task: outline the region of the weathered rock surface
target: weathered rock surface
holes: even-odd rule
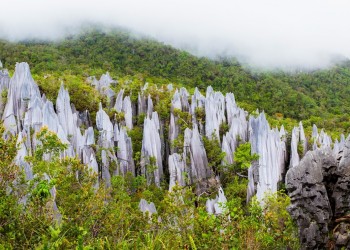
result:
[[[258,161],[254,163],[249,171],[248,179],[249,181],[248,187],[247,200],[256,193],[258,200],[262,201],[263,198],[266,191],[275,192],[278,190],[278,184],[282,179],[282,175],[285,171],[286,151],[286,145],[283,137],[285,133],[284,130],[278,131],[278,129],[271,129],[267,121],[264,113],[261,113],[257,118],[251,117],[249,121],[249,131],[250,133],[249,140],[251,144],[251,150],[253,154],[255,153],[259,155]]]
[[[10,80],[7,98],[7,102],[5,108],[2,119],[4,123],[5,128],[13,134],[16,134],[22,130],[22,123],[24,119],[24,115],[28,107],[30,100],[41,97],[38,86],[35,83],[30,73],[29,65],[26,63],[17,63],[16,66],[14,75]]]
[[[120,173],[118,174],[125,176],[127,172],[129,172],[133,174],[131,175],[135,175],[135,168],[133,156],[132,143],[131,139],[127,134],[124,128],[122,127],[119,132],[118,141],[118,150],[117,152],[118,160],[120,163]]]
[[[151,215],[157,213],[156,207],[155,206],[153,202],[148,203],[145,199],[141,199],[139,205],[139,207],[140,211],[144,213],[144,214],[148,212],[150,216]]]
[[[234,97],[233,93],[227,93],[226,98],[227,118],[229,130],[223,137],[222,142],[222,151],[226,153],[225,158],[223,164],[233,164],[233,155],[236,149],[240,142],[246,142],[248,139],[248,129],[247,114],[244,110],[237,107]]]
[[[159,120],[157,112],[153,112],[151,117],[146,117],[144,121],[144,128],[142,144],[141,157],[141,172],[147,179],[148,183],[154,182],[159,187],[163,176],[163,168],[161,150],[161,142],[159,132],[160,127]]]
[[[170,178],[169,183],[169,191],[173,190],[172,189],[176,184],[180,186],[185,186],[185,173],[186,175],[185,168],[185,164],[182,158],[182,156],[176,153],[169,155],[169,162],[168,162]]]
[[[226,206],[227,200],[224,194],[224,192],[222,188],[220,187],[218,191],[218,194],[215,199],[208,199],[206,203],[206,209],[209,214],[213,214],[218,215],[225,213],[227,211],[227,207]]]
[[[208,166],[208,162],[205,149],[203,144],[201,135],[199,133],[198,129],[196,125],[194,125],[192,130],[187,128],[184,133],[184,159],[186,159],[186,162],[190,162],[188,167],[190,170],[189,178],[191,183],[197,183],[197,191],[199,192],[205,185],[204,181],[213,176],[213,171]]]
[[[293,218],[297,221],[302,247],[306,249],[324,249],[330,244],[334,245],[336,249],[350,248],[350,178],[350,140],[348,139],[343,145],[341,151],[337,150],[337,154],[334,153],[335,148],[331,150],[327,136],[323,134],[319,142],[322,148],[307,152],[305,156],[301,161],[299,165],[288,170],[286,177],[286,187],[291,198],[291,204],[289,210]],[[314,133],[314,138],[319,139],[318,134]],[[333,238],[328,237],[333,232]]]
[[[289,169],[286,176],[286,187],[291,198],[291,206],[288,208],[292,216],[297,222],[299,229],[299,233],[302,246],[307,249],[316,249],[325,248],[328,241],[328,235],[330,230],[329,225],[332,219],[333,214],[331,206],[331,201],[328,192],[332,192],[333,183],[326,181],[328,180],[332,181],[337,167],[337,162],[333,155],[331,150],[327,149],[320,149],[315,151],[309,151],[301,161],[299,165]]]
[[[219,134],[220,126],[221,124],[226,122],[225,111],[225,98],[221,92],[217,92],[213,91],[212,87],[210,85],[207,89],[205,103],[205,109],[206,119],[205,132],[207,137],[212,138],[213,133],[219,140],[220,138]]]
[[[338,218],[346,215],[350,215],[350,140],[348,139],[344,145],[342,157],[339,163],[339,166],[336,173],[339,176],[335,185],[333,195],[332,195],[335,202],[335,217]],[[349,242],[349,248],[350,246],[350,238],[348,238]],[[350,220],[348,220],[349,225],[350,224]]]
[[[6,104],[7,98],[7,93],[9,86],[10,78],[7,70],[0,70],[0,117],[2,117],[4,109]]]

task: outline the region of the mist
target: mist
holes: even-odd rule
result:
[[[198,56],[207,56],[214,58],[220,56],[235,57],[243,63],[255,67],[266,69],[276,68],[281,69],[293,69],[300,68],[311,69],[328,67],[336,60],[350,58],[350,33],[348,27],[350,23],[350,2],[345,0],[302,0],[218,0],[214,1],[194,0],[150,0],[146,1],[128,0],[103,0],[95,1],[73,0],[1,0],[0,27],[0,38],[15,41],[26,39],[46,39],[53,40],[62,38],[69,33],[79,32],[81,26],[91,23],[100,25],[104,27],[119,27],[150,37],[178,48],[184,49]]]

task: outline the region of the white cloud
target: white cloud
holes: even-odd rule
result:
[[[199,55],[213,56],[222,55],[236,56],[248,63],[262,67],[326,67],[334,57],[350,57],[350,33],[347,28],[350,23],[350,2],[346,0],[238,0],[201,0],[147,0],[100,0],[96,1],[78,0],[0,0],[0,37],[13,40],[28,38],[46,38],[53,39],[61,37],[68,31],[77,30],[81,24],[88,22],[100,23],[104,25],[125,27],[139,33],[145,34],[180,48],[187,48]]]

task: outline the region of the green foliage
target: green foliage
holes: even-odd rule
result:
[[[0,246],[7,248],[67,249],[182,249],[245,249],[298,248],[298,244],[295,227],[286,209],[290,202],[288,197],[281,193],[267,196],[262,207],[253,201],[249,206],[243,206],[241,190],[246,189],[246,183],[235,180],[227,186],[227,214],[216,216],[206,213],[204,203],[200,202],[195,205],[195,201],[201,198],[195,196],[191,187],[174,187],[170,193],[153,185],[148,186],[143,176],[134,177],[130,174],[111,177],[111,188],[106,188],[102,181],[97,188],[97,177],[77,159],[71,158],[59,159],[58,154],[65,146],[45,128],[36,135],[42,145],[29,160],[38,176],[31,181],[33,185],[28,190],[23,186],[12,186],[19,188],[17,192],[10,194],[0,189],[0,221],[2,226],[0,230]],[[12,164],[16,153],[16,140],[10,137],[6,144],[0,135],[1,162]],[[142,214],[137,207],[141,197],[155,203],[158,213],[154,215]],[[24,208],[18,203],[20,191],[31,195]],[[48,165],[41,164],[46,161],[41,157],[45,154],[51,154],[52,158]],[[51,181],[42,178],[40,174],[45,172],[51,175]],[[54,186],[56,190],[55,198],[50,191]],[[155,157],[150,158],[150,164],[155,164]],[[8,176],[7,180],[13,181],[16,177]],[[58,211],[54,209],[53,202],[56,202]],[[6,178],[1,178],[1,185]],[[13,176],[18,176],[18,172]]]
[[[259,160],[259,154],[251,154],[251,144],[248,142],[244,143],[241,143],[236,149],[233,156],[234,163],[226,165],[220,168],[221,178],[223,184],[226,189],[230,189],[228,193],[240,198],[242,203],[245,201],[246,197],[247,175],[247,171],[253,162]],[[235,188],[231,190],[233,183]]]
[[[149,162],[146,166],[146,170],[148,174],[150,174],[154,172],[154,171],[158,169],[157,162],[157,160],[155,156],[150,156],[149,158]]]
[[[208,165],[217,173],[219,172],[222,167],[222,162],[225,156],[225,153],[221,151],[220,143],[215,133],[212,134],[212,139],[206,138],[208,137],[203,137],[204,146],[205,148],[208,160]]]
[[[229,125],[225,123],[222,123],[220,124],[219,133],[221,139],[223,136],[224,135],[229,131]]]
[[[33,198],[34,199],[38,199],[42,204],[49,196],[50,198],[50,190],[53,186],[51,182],[50,184],[49,181],[45,180],[39,180],[39,181],[32,190],[31,195]]]
[[[243,143],[239,145],[234,153],[234,158],[235,166],[238,171],[247,170],[250,166],[252,162],[257,160],[259,159],[259,155],[257,154],[252,154],[251,151],[251,145],[248,141],[247,143]]]
[[[195,114],[196,118],[199,122],[200,123],[204,124],[205,120],[205,111],[203,107],[196,107],[195,110]]]
[[[89,110],[94,122],[95,115],[98,110],[98,106],[99,102],[106,103],[106,99],[101,96],[97,90],[91,86],[86,82],[86,75],[76,74],[78,75],[73,75],[71,71],[66,70],[62,72],[58,71],[50,73],[46,72],[42,72],[39,74],[33,74],[33,77],[36,81],[41,91],[45,94],[48,99],[54,101],[56,100],[61,83],[64,83],[65,88],[67,88],[69,92],[71,102],[72,102],[77,110],[82,111]]]
[[[298,155],[302,157],[303,155],[304,150],[303,145],[304,142],[303,141],[299,141],[297,147],[297,149]]]
[[[177,122],[180,127],[181,131],[183,131],[187,128],[192,128],[192,121],[191,114],[188,112],[184,112],[179,109],[176,109],[176,107],[173,111],[174,116],[177,117]]]

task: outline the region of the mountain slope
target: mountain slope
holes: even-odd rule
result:
[[[349,64],[344,64],[325,70],[293,74],[278,72],[251,73],[234,60],[222,59],[216,61],[205,58],[198,58],[188,53],[148,39],[137,39],[126,33],[120,32],[105,33],[98,31],[84,33],[55,42],[35,41],[27,41],[15,43],[0,41],[0,58],[6,67],[11,68],[18,61],[26,61],[31,65],[33,73],[42,76],[49,73],[61,74],[68,71],[73,75],[84,77],[91,75],[100,75],[106,71],[111,72],[112,77],[119,77],[127,75],[139,75],[144,81],[152,79],[159,84],[170,81],[188,87],[198,86],[203,92],[210,84],[214,89],[226,92],[234,92],[237,100],[245,109],[252,111],[258,108],[277,118],[282,116],[299,120],[304,119],[307,127],[315,123],[320,127],[343,132],[349,132],[350,124],[347,114],[350,110],[350,101],[348,97],[350,92],[350,71]]]

